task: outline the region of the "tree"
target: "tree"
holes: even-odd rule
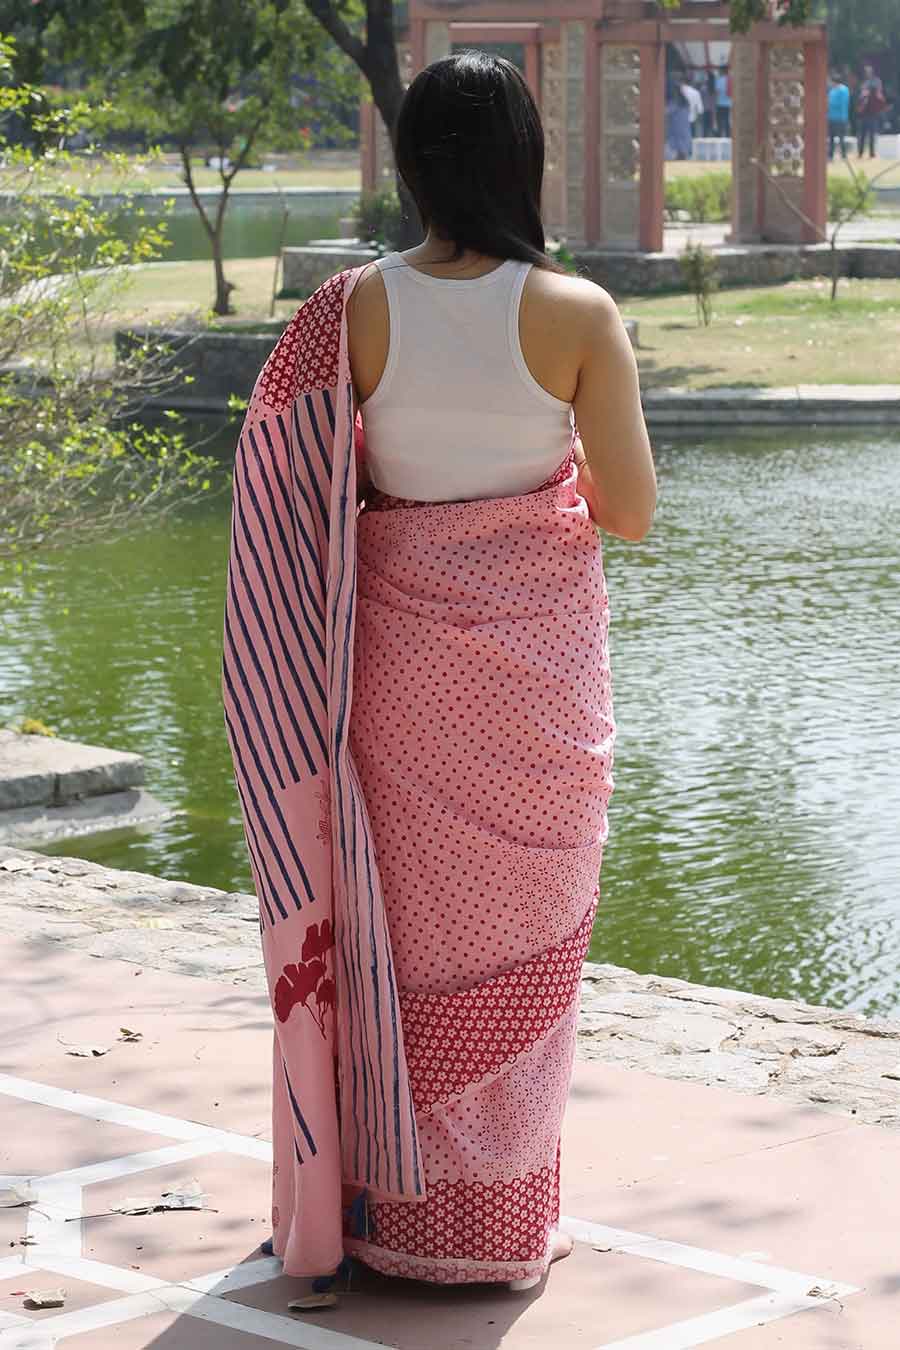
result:
[[[271,146],[305,148],[311,141],[310,121],[339,125],[334,111],[347,92],[348,72],[318,26],[303,7],[288,0],[150,0],[119,56],[116,69],[101,76],[97,86],[107,92],[116,110],[108,125],[139,130],[150,139],[174,141],[181,160],[183,177],[210,243],[215,279],[214,313],[230,314],[230,285],[224,271],[223,232],[230,192],[237,176],[254,155]],[[209,208],[197,190],[193,155],[201,145],[213,148],[221,189],[214,208]],[[298,76],[315,70],[317,80],[300,83]]]
[[[794,25],[801,25],[809,21],[813,14],[814,0],[729,0],[729,19],[732,32],[745,32],[757,22],[775,19],[781,24]],[[658,0],[663,9],[678,10],[681,6],[682,0]]]
[[[0,133],[0,193],[8,202],[0,226],[0,560],[21,559],[26,552],[97,534],[106,536],[135,522],[153,523],[182,502],[207,492],[221,472],[214,461],[194,452],[179,429],[147,426],[136,417],[147,394],[165,378],[150,347],[136,350],[129,361],[116,366],[105,335],[106,318],[128,276],[128,266],[158,257],[167,240],[159,224],[141,222],[138,210],[129,211],[136,225],[126,241],[114,214],[98,208],[95,198],[65,179],[71,160],[64,148],[66,137],[91,125],[92,111],[83,100],[62,111],[34,114],[34,88],[13,82],[14,45],[0,36],[0,127],[12,113],[27,114],[47,151],[9,144]],[[97,158],[98,170],[126,169],[119,157]]]

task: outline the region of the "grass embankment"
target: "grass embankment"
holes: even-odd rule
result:
[[[623,312],[639,321],[640,350],[638,354],[644,387],[669,386],[698,389],[740,385],[758,387],[787,386],[802,384],[900,384],[900,280],[841,280],[838,302],[830,302],[830,283],[824,280],[798,281],[774,287],[723,290],[714,299],[714,320],[708,329],[697,325],[693,297],[686,295],[629,299],[622,304]]]
[[[628,299],[621,304],[624,313],[639,320],[641,348],[639,356],[644,386],[675,385],[695,389],[729,385],[768,386],[838,383],[900,383],[900,281],[843,279],[835,306],[830,301],[827,280],[800,281],[780,286],[723,290],[715,298],[713,324],[708,328],[697,326],[693,298],[688,295]],[[116,324],[147,320],[157,323],[201,315],[212,298],[212,274],[209,262],[182,262],[137,270],[123,299]],[[274,259],[237,259],[226,264],[226,274],[237,285],[233,297],[237,313],[219,324],[240,326],[267,319]],[[276,303],[276,320],[282,324],[297,310],[296,300]]]

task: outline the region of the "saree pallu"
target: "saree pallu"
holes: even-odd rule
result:
[[[591,935],[612,782],[614,730],[607,645],[608,603],[598,535],[576,490],[576,470],[569,463],[555,481],[524,496],[442,504],[404,504],[376,492],[357,520],[358,576],[351,751],[369,811],[390,932],[426,1188],[424,1202],[370,1204],[366,1237],[347,1240],[347,1249],[385,1273],[442,1282],[493,1282],[542,1274],[559,1214],[559,1141],[574,1049],[581,968]]]
[[[298,310],[257,379],[237,446],[224,614],[222,696],[242,820],[259,907],[261,941],[273,1014],[273,1246],[289,1276],[330,1276],[349,1249],[381,1269],[438,1281],[521,1279],[544,1269],[558,1209],[559,1134],[572,1057],[580,970],[590,935],[606,826],[614,735],[607,650],[607,604],[600,545],[570,463],[543,489],[519,497],[377,510],[377,494],[358,515],[356,415],[347,348],[346,304],[362,268],[331,278]]]

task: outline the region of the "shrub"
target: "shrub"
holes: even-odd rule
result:
[[[358,238],[373,245],[380,251],[392,250],[399,245],[402,223],[402,206],[396,193],[390,190],[376,191],[369,190],[362,193],[352,210],[352,216],[356,222]]]
[[[730,215],[731,172],[711,171],[691,178],[685,177],[667,180],[665,187],[665,207],[668,212],[685,211],[692,222],[703,223],[726,221]]]
[[[666,181],[665,189],[665,207],[670,216],[679,211],[685,212],[692,223],[724,222],[730,218],[730,199],[732,180],[730,172],[712,171],[693,178],[683,177]],[[828,176],[828,219],[833,221],[852,209],[857,202],[859,190],[852,180],[841,175],[834,174]],[[874,192],[869,187],[859,208],[859,214],[870,214],[875,204]]]
[[[870,214],[875,204],[874,190],[867,184],[860,200],[861,188],[849,178],[831,174],[828,178],[828,219],[835,222],[843,215],[856,209],[858,214]]]
[[[712,296],[718,289],[718,262],[714,254],[702,245],[688,241],[680,259],[682,271],[685,281],[695,297],[698,322],[708,327],[712,319]]]

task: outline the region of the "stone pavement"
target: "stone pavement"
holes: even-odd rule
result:
[[[581,1056],[662,1077],[702,1083],[824,1108],[830,1112],[879,1125],[900,1127],[900,1022],[866,1018],[860,1014],[637,973],[614,965],[589,963],[584,968],[579,1044]],[[149,969],[220,980],[255,993],[267,989],[259,951],[256,897],[110,869],[79,859],[47,856],[0,845],[0,934],[58,944],[91,957],[123,960],[134,970]]]
[[[574,1255],[553,1267],[543,1286],[522,1295],[498,1288],[440,1288],[358,1274],[336,1308],[316,1314],[290,1314],[287,1304],[309,1290],[307,1282],[282,1276],[278,1260],[262,1256],[258,1243],[268,1234],[271,1020],[267,997],[242,983],[157,969],[145,960],[89,959],[91,936],[48,941],[54,911],[24,909],[22,935],[3,935],[5,1008],[0,1046],[0,1188],[29,1183],[32,1203],[0,1210],[0,1350],[274,1350],[281,1345],[310,1350],[676,1350],[896,1350],[896,1218],[900,1204],[900,1134],[815,1108],[583,1059],[576,1066],[563,1140],[563,1226],[576,1240]],[[156,902],[130,878],[119,888],[95,888],[105,910],[159,918],[188,898]],[[109,1212],[132,1197],[154,1197],[194,1182],[205,1197],[204,1209],[134,1215]],[[61,1307],[29,1308],[25,1295],[63,1288]],[[617,1015],[627,1021],[647,996],[617,992]],[[61,891],[76,880],[45,868]],[[87,1057],[70,1052],[91,1045],[104,1053]],[[41,894],[32,873],[27,887],[38,902]]]

